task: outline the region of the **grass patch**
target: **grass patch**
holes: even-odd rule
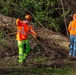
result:
[[[24,74],[29,75],[71,75],[72,74],[72,70],[68,69],[59,69],[45,68],[32,68],[25,67],[21,68],[10,68],[6,69],[8,68],[4,69],[0,69],[0,74],[2,75],[6,74],[7,75],[26,75]]]
[[[44,57],[38,56],[39,57],[35,57],[34,60],[36,62],[40,62],[45,61],[50,59],[48,57]]]

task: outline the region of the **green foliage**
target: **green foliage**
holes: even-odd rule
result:
[[[67,16],[67,14],[71,11],[68,7],[67,11],[65,11],[65,13],[60,16],[62,17]]]
[[[13,1],[14,0],[1,0],[0,3],[0,9],[1,9],[0,13],[7,15],[9,14],[11,10],[10,11],[11,8],[10,7]]]
[[[54,31],[58,32],[60,30],[60,26],[57,22],[57,19],[53,19],[49,20],[52,22],[49,24],[48,23],[48,28],[52,29]]]
[[[70,9],[69,7],[65,9],[67,10],[66,11],[63,15],[62,12],[61,4],[58,4],[61,2],[57,0],[1,0],[0,3],[0,13],[5,14],[3,15],[11,16],[17,18],[19,17],[23,19],[25,15],[26,14],[30,12],[26,11],[29,10],[33,15],[34,13],[35,17],[32,15],[34,20],[35,21],[33,21],[35,25],[39,25],[36,19],[36,17],[39,21],[40,22],[42,23],[44,27],[46,27],[55,31],[59,31],[60,29],[60,16],[63,22],[63,19],[62,19],[65,14],[65,16],[69,13]],[[25,10],[26,8],[27,10]]]

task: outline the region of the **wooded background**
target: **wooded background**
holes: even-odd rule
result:
[[[0,13],[4,15],[16,18],[20,17],[18,18],[24,19],[24,16],[29,13],[30,14],[31,14],[33,18],[32,19],[34,25],[36,26],[40,26],[45,27],[54,31],[61,33],[65,35],[67,35],[67,27],[69,23],[72,19],[72,14],[75,13],[76,9],[76,0],[0,0]]]

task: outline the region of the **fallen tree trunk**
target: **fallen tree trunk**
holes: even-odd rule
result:
[[[38,42],[43,46],[49,48],[49,51],[51,49],[55,51],[60,52],[58,53],[65,55],[66,57],[69,51],[69,43],[70,45],[69,39],[65,36],[61,34],[51,31],[47,29],[42,28],[44,29],[41,28],[40,30],[40,27],[37,31],[37,32],[39,35],[40,39],[38,39]]]

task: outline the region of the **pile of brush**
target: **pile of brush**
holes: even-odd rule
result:
[[[42,46],[46,54],[47,53],[53,51],[54,51],[66,56],[68,53],[69,47],[69,43],[70,43],[68,38],[64,36],[63,35],[52,31],[45,28],[43,28],[39,27],[41,28],[35,27],[35,31],[36,31],[39,37],[40,38],[36,39],[31,38],[29,39],[30,43],[32,49],[34,49],[34,47],[38,44]],[[3,51],[7,51],[5,53],[5,55],[15,55],[13,54],[17,53],[17,47],[16,36],[15,38],[16,34],[16,24],[15,23],[16,19],[11,17],[7,17],[0,14],[0,50],[4,53]]]

